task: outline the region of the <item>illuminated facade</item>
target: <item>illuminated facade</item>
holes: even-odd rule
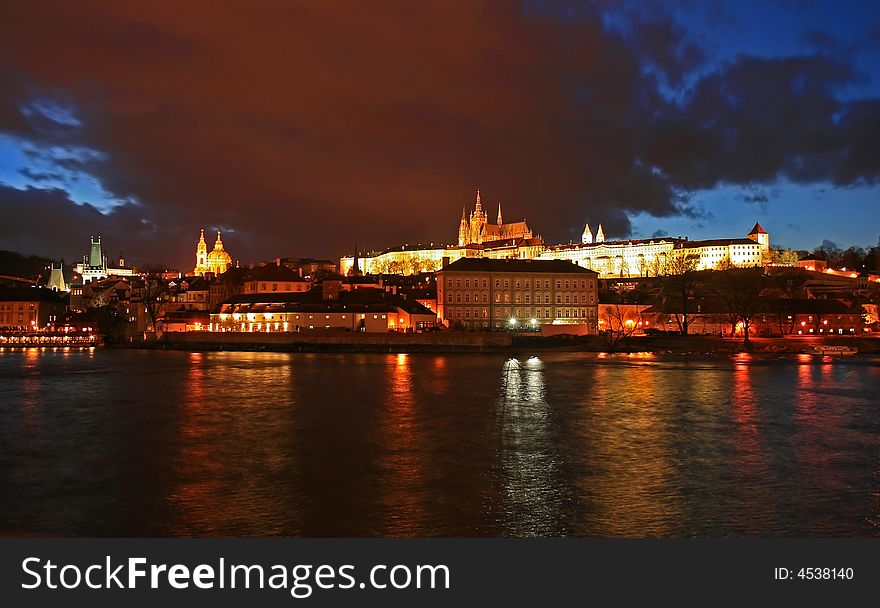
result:
[[[729,266],[742,267],[763,266],[769,259],[769,234],[757,223],[746,238],[740,238],[692,241],[685,239],[667,238],[644,240],[605,241],[601,225],[594,240],[588,224],[585,228],[581,244],[559,245],[548,247],[536,258],[545,260],[558,259],[572,261],[580,266],[597,271],[601,278],[625,278],[655,276],[665,274],[666,265],[670,257],[678,253],[698,259],[697,270],[710,270]]]
[[[598,280],[596,272],[561,260],[515,260],[463,259],[447,266],[437,273],[437,293],[438,319],[449,326],[457,326],[470,329],[526,329],[543,325],[585,325],[589,333],[595,333],[598,319]]]
[[[533,235],[526,222],[503,223],[502,210],[499,202],[496,224],[489,223],[487,214],[483,209],[479,191],[477,191],[474,210],[469,215],[463,206],[459,227],[457,245],[406,245],[387,249],[378,253],[357,256],[358,269],[365,274],[394,274],[409,275],[424,272],[435,272],[442,267],[444,260],[454,262],[461,258],[520,259],[533,259],[546,249],[542,239]],[[347,277],[355,266],[355,256],[345,256],[340,259],[340,273]]]
[[[770,236],[757,222],[747,237],[739,238],[693,241],[683,238],[638,239],[607,241],[601,223],[594,234],[587,223],[579,243],[546,246],[541,238],[534,236],[525,221],[507,224],[503,223],[500,203],[496,224],[490,224],[477,190],[475,208],[469,215],[464,207],[459,225],[457,245],[435,246],[406,245],[387,249],[381,252],[357,256],[358,269],[365,274],[395,274],[408,275],[423,272],[437,272],[443,265],[444,259],[449,263],[465,258],[565,260],[598,273],[601,278],[628,278],[664,275],[669,257],[679,254],[698,259],[697,270],[704,270],[728,267],[746,267],[767,265],[770,257]],[[355,266],[355,256],[345,256],[340,259],[340,273],[347,276]]]
[[[232,263],[231,255],[225,250],[221,238],[220,230],[218,230],[214,248],[211,252],[207,252],[207,246],[204,237],[204,231],[202,228],[196,251],[196,265],[194,271],[195,275],[203,275],[210,272],[216,276],[225,273],[227,269],[231,267]]]

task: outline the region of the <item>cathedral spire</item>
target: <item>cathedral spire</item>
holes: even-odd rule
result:
[[[215,250],[222,250],[223,248],[223,244],[221,238],[221,233],[219,229],[217,233],[217,238],[215,244]]]
[[[358,250],[357,242],[355,240],[355,246],[354,250],[353,263],[348,273],[349,276],[362,276],[362,273],[359,267]]]
[[[605,237],[603,229],[601,224],[600,222],[596,235],[595,242],[599,243],[605,241]]]
[[[593,242],[593,236],[592,232],[588,223],[585,226],[582,236],[582,244],[589,244]]]
[[[479,188],[476,193],[476,197],[475,214],[479,216],[480,215],[482,214],[482,210],[480,194]]]
[[[204,231],[203,227],[200,231],[200,237],[198,245],[206,245],[205,239],[204,236]]]
[[[498,208],[497,225],[502,225],[502,212],[501,203],[499,202]]]
[[[464,224],[466,223],[466,207],[467,206],[463,205],[462,210],[461,223]]]

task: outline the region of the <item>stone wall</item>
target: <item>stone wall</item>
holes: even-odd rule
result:
[[[168,348],[218,350],[350,351],[361,352],[458,351],[481,351],[509,347],[511,343],[511,335],[506,333],[448,332],[406,333],[390,332],[386,334],[353,333],[349,332],[289,333],[278,332],[266,333],[231,332],[223,333],[199,332],[178,332],[164,335],[157,345]]]

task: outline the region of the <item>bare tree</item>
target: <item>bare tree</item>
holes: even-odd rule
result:
[[[719,295],[725,303],[729,312],[737,322],[742,324],[744,342],[745,346],[750,346],[750,329],[755,316],[758,313],[761,301],[760,297],[766,283],[762,268],[732,268],[727,270],[717,272],[716,276],[718,281]]]
[[[632,308],[616,303],[600,305],[601,333],[610,351],[614,351],[621,342],[631,337],[641,324],[641,314],[637,307]]]
[[[688,253],[684,250],[674,250],[667,255],[665,260],[659,259],[655,262],[656,268],[655,274],[660,278],[661,286],[661,295],[668,303],[672,304],[675,310],[675,316],[681,335],[687,335],[695,292],[700,283],[700,276],[697,269],[699,265],[699,256]]]

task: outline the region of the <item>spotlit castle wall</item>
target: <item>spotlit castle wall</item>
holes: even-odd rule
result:
[[[594,235],[589,225],[585,227],[580,243],[546,246],[540,236],[534,236],[525,221],[504,224],[499,204],[497,224],[490,224],[478,191],[474,209],[469,215],[464,208],[459,223],[457,245],[405,245],[371,253],[358,252],[358,270],[367,274],[409,274],[438,271],[446,257],[450,263],[464,258],[566,260],[598,273],[601,278],[627,278],[663,275],[669,259],[679,254],[697,259],[697,268],[701,270],[730,266],[742,267],[761,266],[769,262],[770,236],[757,222],[748,235],[741,237],[694,241],[684,238],[635,239],[607,241],[600,223]],[[355,257],[351,255],[340,258],[340,273],[347,274],[353,269]]]
[[[594,240],[587,224],[580,244],[550,246],[539,255],[537,259],[562,259],[571,261],[582,267],[594,270],[603,278],[619,277],[624,278],[664,275],[667,262],[673,255],[682,255],[697,259],[697,270],[715,269],[727,266],[748,267],[764,265],[769,259],[769,235],[758,223],[746,237],[695,241],[679,238],[609,241],[605,241],[601,225]]]

